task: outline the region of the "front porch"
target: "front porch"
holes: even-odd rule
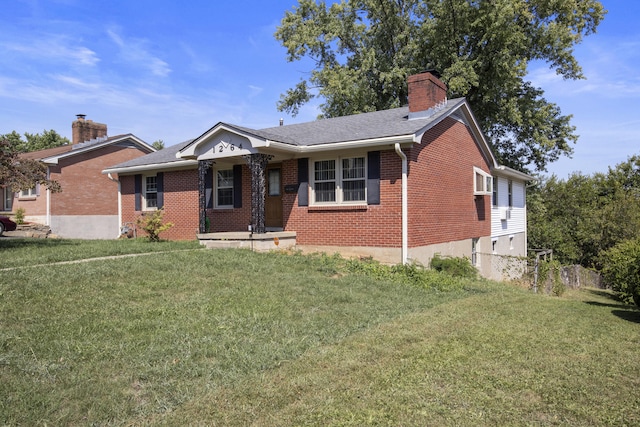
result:
[[[236,248],[245,248],[254,251],[262,252],[272,250],[286,250],[295,247],[296,243],[296,232],[276,231],[278,232],[255,233],[247,232],[231,232],[201,233],[196,235],[201,245],[211,249]]]

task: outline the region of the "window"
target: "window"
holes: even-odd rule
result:
[[[508,205],[509,207],[513,207],[513,193],[512,188],[513,190],[513,184],[511,180],[508,180]]]
[[[268,172],[268,192],[267,190],[268,195],[273,197],[277,197],[281,195],[281,169],[269,169]]]
[[[35,187],[32,188],[20,191],[19,196],[19,198],[35,198],[37,195],[37,191]]]
[[[156,210],[158,207],[158,200],[157,177],[155,176],[145,176],[144,179],[144,190],[143,194],[144,196],[145,210]]]
[[[498,178],[494,177],[493,179],[492,196],[492,202],[493,206],[498,206]]]
[[[493,186],[493,177],[479,168],[474,167],[474,195],[491,195]]]
[[[353,157],[336,159],[313,161],[313,199],[314,203],[323,204],[354,204],[366,202],[366,166],[365,157]]]
[[[2,189],[3,199],[3,203],[2,210],[7,211],[12,211],[13,194],[10,188],[6,187]]]
[[[215,208],[232,208],[234,204],[233,193],[234,193],[233,180],[234,176],[233,169],[227,169],[223,170],[217,170],[215,176]]]

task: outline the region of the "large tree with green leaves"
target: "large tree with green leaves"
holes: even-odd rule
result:
[[[8,134],[0,135],[0,140],[5,140],[9,142],[13,151],[21,153],[36,151],[70,144],[69,139],[58,134],[55,130],[51,129],[52,130],[45,130],[41,133],[36,133],[32,134],[27,132],[24,133],[25,140],[15,130]]]
[[[560,180],[554,176],[544,180],[537,186],[528,191],[527,198],[529,241],[532,248],[554,249],[554,257],[566,264],[580,264],[586,267],[602,268],[601,254],[622,242],[636,238],[640,235],[640,156],[636,155],[610,169],[605,173],[597,173],[590,176],[577,173],[572,174],[567,180]]]
[[[570,155],[577,136],[568,115],[563,115],[559,107],[543,97],[544,92],[527,81],[528,64],[532,61],[543,61],[565,79],[583,79],[581,69],[573,54],[574,47],[585,36],[594,32],[606,13],[598,0],[343,0],[328,4],[324,1],[300,0],[298,6],[285,14],[275,36],[287,50],[287,60],[294,61],[310,58],[314,61],[309,75],[283,94],[278,105],[280,110],[297,114],[301,106],[317,95],[325,100],[320,107],[325,118],[403,106],[407,101],[406,79],[409,75],[431,68],[438,70],[449,89],[449,97],[466,97],[502,163],[523,170],[545,170],[547,165],[563,155]]]
[[[42,163],[36,160],[23,158],[19,154],[70,144],[68,138],[60,136],[55,130],[44,130],[42,134],[24,133],[25,139],[14,130],[10,133],[0,135],[0,185],[10,188],[14,191],[26,190],[33,187],[37,184],[44,185],[54,192],[61,191],[59,183],[47,177],[47,167]]]
[[[9,188],[13,191],[17,191],[26,190],[32,188],[37,184],[44,185],[53,192],[60,192],[61,188],[58,182],[54,180],[50,180],[47,173],[47,166],[38,160],[21,158],[12,141],[6,138],[0,138],[0,185]]]

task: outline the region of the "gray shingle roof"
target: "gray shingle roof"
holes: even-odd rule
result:
[[[413,134],[430,123],[438,121],[455,109],[464,102],[462,98],[447,101],[447,105],[428,118],[408,120],[409,108],[405,107],[320,120],[304,123],[273,127],[260,130],[259,132],[269,135],[270,140],[302,146],[308,146],[388,137]]]
[[[194,140],[189,140],[172,146],[166,147],[161,150],[130,160],[108,168],[109,169],[132,167],[142,166],[156,164],[166,164],[174,162],[185,161],[176,157],[176,153],[185,146],[192,142]]]
[[[219,123],[235,130],[267,140],[297,146],[311,146],[407,135],[411,135],[449,115],[464,103],[464,98],[450,100],[432,115],[428,117],[409,120],[409,108],[405,107],[320,120],[296,124],[266,128],[258,130],[226,123]],[[168,164],[185,160],[176,158],[176,154],[196,140],[189,140],[109,168],[114,169],[159,164]]]

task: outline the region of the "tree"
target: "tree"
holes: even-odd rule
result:
[[[47,187],[53,192],[60,192],[61,188],[58,182],[48,179],[46,165],[36,160],[20,158],[18,153],[10,140],[6,139],[0,139],[0,185],[6,186],[14,191],[26,190],[32,188],[38,183]]]
[[[575,172],[565,181],[553,176],[545,180],[528,192],[527,197],[529,241],[532,248],[550,248],[554,250],[554,257],[567,264],[579,264],[587,267],[602,268],[601,253],[608,250],[621,242],[632,239],[640,235],[640,156],[632,156],[628,160],[608,169],[608,173],[598,173],[588,176]]]
[[[296,116],[301,106],[316,96],[324,98],[321,117],[332,117],[403,106],[407,101],[406,76],[431,68],[440,71],[452,97],[467,97],[483,129],[495,146],[500,163],[522,170],[532,167],[541,171],[562,155],[570,155],[577,136],[568,116],[562,115],[560,108],[543,97],[544,91],[525,80],[530,61],[544,61],[564,79],[583,79],[580,67],[573,55],[573,49],[584,37],[594,32],[606,13],[599,1],[593,0],[422,0],[341,0],[328,6],[325,1],[300,0],[297,7],[285,14],[275,36],[287,50],[287,61],[297,61],[306,57],[314,60],[314,67],[307,78],[281,96],[277,107]]]
[[[608,285],[625,300],[632,300],[640,308],[640,238],[636,238],[631,240],[622,241],[602,254],[602,262],[604,266],[602,270],[603,278]]]
[[[27,140],[23,140],[22,138],[15,130],[8,134],[0,135],[0,140],[8,140],[13,150],[20,153],[29,152],[66,145],[70,143],[69,139],[58,134],[55,130],[51,129],[52,130],[43,130],[42,134],[37,133],[33,134],[25,132],[24,135]]]
[[[160,150],[164,149],[164,143],[162,139],[160,139],[153,142],[152,145],[156,150]]]

